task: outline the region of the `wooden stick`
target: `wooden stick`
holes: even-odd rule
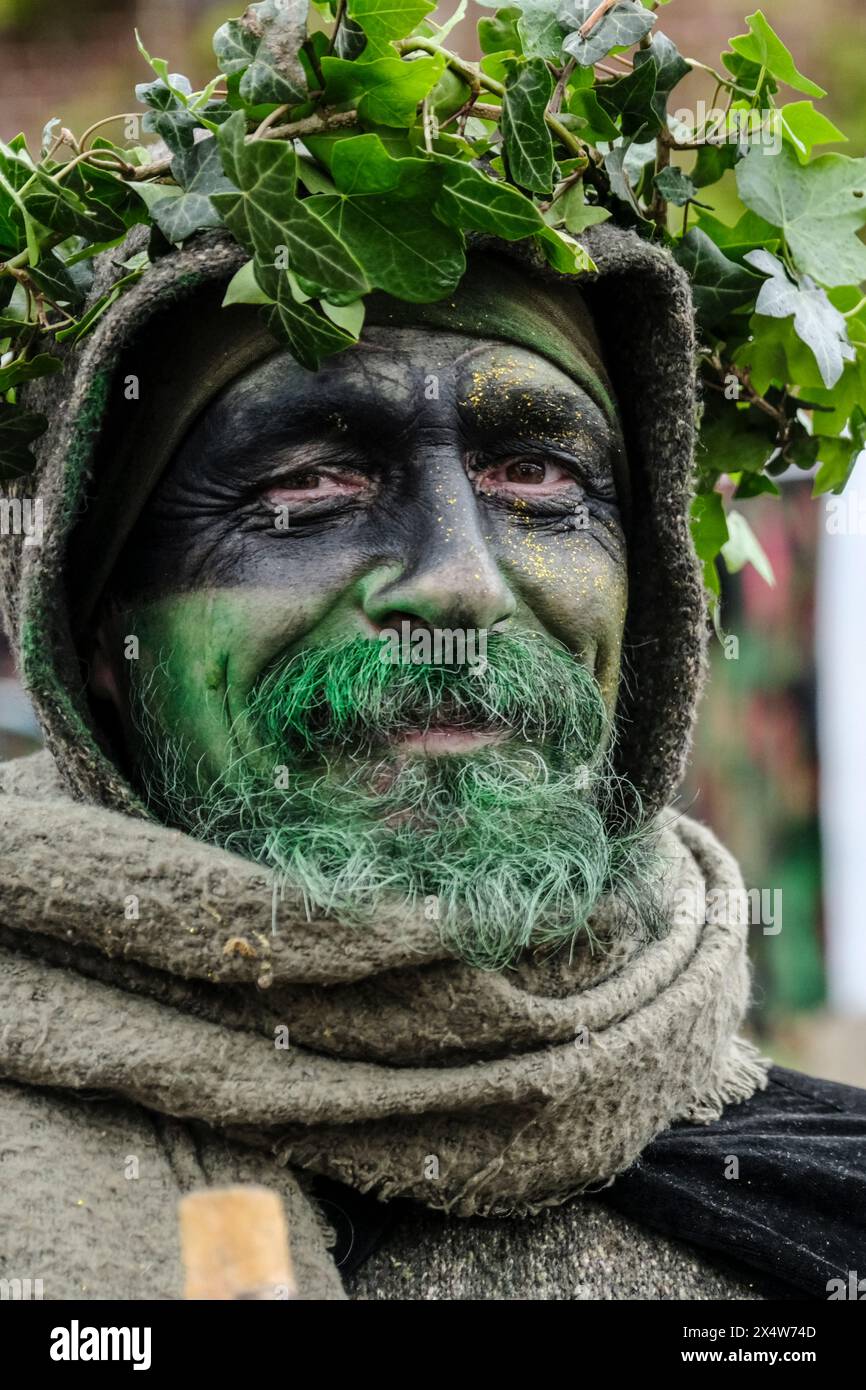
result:
[[[297,1298],[297,1291],[289,1248],[288,1234],[283,1203],[277,1194],[263,1187],[250,1184],[223,1188],[209,1188],[186,1195],[179,1202],[181,1249],[185,1275],[184,1297],[189,1300],[276,1300]]]

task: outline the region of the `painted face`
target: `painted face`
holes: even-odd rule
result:
[[[117,566],[94,665],[93,689],[119,707],[133,766],[146,766],[163,739],[172,743],[157,797],[169,818],[184,820],[165,788],[166,765],[194,770],[183,791],[226,782],[227,770],[254,763],[261,785],[241,795],[261,812],[264,781],[288,761],[287,801],[272,806],[253,855],[295,867],[312,842],[310,827],[326,820],[333,873],[319,863],[307,879],[345,878],[347,862],[382,862],[381,881],[393,882],[395,857],[407,863],[406,892],[438,892],[466,849],[464,831],[478,812],[475,851],[491,869],[497,798],[516,813],[508,874],[520,876],[532,856],[530,822],[535,823],[539,873],[551,873],[551,820],[562,821],[560,879],[550,884],[561,929],[573,931],[577,907],[561,899],[571,860],[587,856],[573,836],[591,841],[598,862],[579,906],[584,915],[610,878],[611,852],[596,804],[592,822],[576,828],[572,809],[581,784],[577,764],[595,756],[580,731],[588,718],[596,745],[616,702],[627,590],[625,538],[618,505],[619,433],[589,394],[549,360],[525,348],[446,332],[372,328],[359,346],[310,374],[282,352],[264,361],[223,391],[199,419],[151,497]],[[486,638],[493,673],[475,687],[467,673],[425,680],[420,702],[408,687],[396,698],[367,659],[383,632],[443,632]],[[306,837],[276,853],[273,839],[300,818]],[[319,658],[343,651],[339,690]],[[527,867],[526,899],[538,903],[538,884]],[[144,737],[140,712],[142,692],[151,700]],[[325,703],[330,714],[319,740],[316,721]],[[137,659],[127,661],[129,636],[137,638]],[[351,705],[365,708],[364,721],[352,721]]]
[[[410,624],[426,628],[543,632],[555,638],[592,668],[610,710],[616,699],[626,595],[625,544],[617,499],[615,435],[597,404],[555,365],[525,348],[418,329],[373,329],[358,348],[334,358],[314,375],[278,353],[234,383],[206,410],[165,475],[137,525],[115,578],[114,593],[126,612],[105,644],[122,690],[127,672],[122,637],[137,634],[142,671],[168,656],[190,704],[172,712],[196,747],[217,767],[225,755],[227,721],[239,713],[255,682],[273,660],[298,648]]]

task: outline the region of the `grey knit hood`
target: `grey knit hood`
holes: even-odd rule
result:
[[[687,278],[665,251],[624,230],[606,225],[591,229],[583,239],[598,269],[579,278],[580,289],[591,312],[622,415],[632,485],[628,534],[629,604],[624,645],[625,665],[617,712],[617,767],[638,790],[647,816],[667,805],[677,791],[687,759],[704,666],[706,619],[702,576],[688,528],[695,426],[694,322]],[[76,632],[70,568],[78,527],[101,483],[99,445],[115,394],[124,388],[120,372],[124,352],[143,334],[193,310],[190,297],[218,292],[246,258],[230,236],[210,233],[157,260],[108,310],[82,348],[63,350],[63,370],[31,387],[26,402],[49,417],[49,430],[37,444],[37,471],[14,485],[15,496],[43,499],[44,543],[29,546],[23,537],[7,537],[0,551],[0,603],[19,671],[65,785],[74,797],[142,818],[149,814],[119,769],[90,708]],[[527,257],[520,248],[498,243],[495,251],[520,261],[526,272],[555,284],[564,278]],[[117,277],[113,262],[129,251],[104,254],[92,291],[94,299]],[[473,246],[486,250],[491,244],[478,237]]]

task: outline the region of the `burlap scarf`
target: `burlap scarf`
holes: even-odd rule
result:
[[[275,902],[267,874],[255,865],[169,829],[70,801],[56,789],[49,794],[0,796],[0,1011],[0,1074],[19,1082],[113,1095],[174,1117],[193,1118],[270,1151],[276,1159],[386,1197],[408,1196],[458,1215],[530,1212],[606,1182],[629,1165],[652,1138],[676,1119],[706,1120],[765,1084],[764,1068],[751,1047],[737,1038],[749,991],[742,883],[736,864],[705,828],[669,813],[660,840],[671,926],[663,939],[644,946],[627,936],[605,942],[609,913],[601,906],[592,924],[602,946],[523,962],[510,972],[482,973],[448,957],[424,911],[395,911],[364,931],[305,913],[299,903]],[[703,907],[710,891],[729,908],[707,924]]]

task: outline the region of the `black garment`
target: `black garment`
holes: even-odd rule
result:
[[[611,1207],[640,1223],[761,1272],[801,1294],[827,1300],[830,1279],[848,1280],[851,1270],[866,1277],[866,1090],[816,1079],[779,1067],[772,1067],[767,1088],[743,1104],[728,1107],[719,1120],[708,1125],[676,1124],[650,1144],[634,1165],[599,1196]],[[725,1177],[729,1156],[738,1160],[739,1177]]]
[[[676,1124],[650,1144],[633,1167],[595,1197],[639,1224],[701,1248],[730,1269],[756,1269],[769,1278],[774,1294],[827,1299],[829,1279],[842,1279],[847,1287],[851,1270],[866,1278],[866,1090],[811,1078],[780,1067],[772,1067],[767,1088],[742,1104],[728,1107],[719,1120],[708,1125]],[[383,1203],[330,1180],[317,1178],[315,1191],[338,1235],[334,1258],[344,1278],[356,1270],[387,1237],[408,1202]]]

